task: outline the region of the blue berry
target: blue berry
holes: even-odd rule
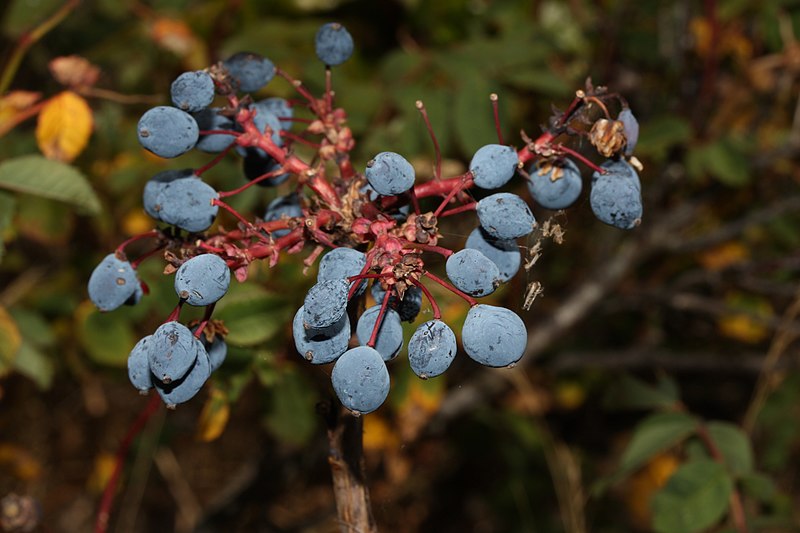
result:
[[[591,208],[597,218],[607,224],[622,229],[632,229],[640,224],[643,210],[641,194],[641,184],[635,170],[624,160],[608,160],[600,166],[608,172],[604,174],[597,172],[593,173],[590,197]]]
[[[183,73],[174,80],[171,86],[171,96],[173,104],[180,109],[192,113],[199,111],[208,107],[214,99],[215,90],[213,81],[210,75],[204,71],[194,71]]]
[[[379,194],[387,196],[400,194],[405,192],[413,186],[415,181],[415,172],[412,165],[402,156],[393,152],[381,152],[367,163],[365,174],[370,186]]]
[[[243,170],[246,178],[251,181],[266,174],[280,169],[281,165],[274,159],[261,150],[247,149],[243,161]],[[257,185],[265,187],[272,187],[280,185],[289,179],[290,173],[283,173],[257,182]]]
[[[421,310],[423,293],[419,287],[411,286],[406,289],[402,299],[398,299],[393,290],[388,305],[397,311],[402,321],[409,322],[413,322]],[[381,304],[386,293],[380,283],[373,283],[371,289],[371,295],[377,304]]]
[[[88,283],[88,292],[90,299],[100,311],[111,311],[127,303],[131,298],[135,298],[137,287],[141,290],[140,282],[134,269],[129,262],[118,259],[112,252],[106,256],[93,270]]]
[[[465,351],[470,358],[483,365],[491,367],[505,367],[515,363],[523,356],[527,343],[527,331],[524,323],[518,315],[509,309],[479,303],[471,308],[464,323],[462,330],[462,343]]]
[[[439,319],[434,319],[421,324],[412,335],[408,345],[408,356],[410,365],[414,373],[422,379],[426,379],[440,375],[448,369],[454,359],[457,352],[456,337],[452,329]]]
[[[359,275],[366,264],[366,255],[362,252],[351,248],[341,247],[330,251],[321,258],[318,271],[317,280],[320,281],[331,279],[344,279],[353,276]],[[359,296],[365,292],[367,284],[367,280],[359,281],[353,281],[350,285],[360,284],[354,295]]]
[[[234,121],[228,117],[220,114],[221,108],[207,108],[193,114],[200,131],[222,130],[235,131],[235,126]],[[200,135],[196,148],[201,151],[207,153],[218,153],[223,151],[235,142],[236,137],[234,135],[220,134],[211,134],[209,135]]]
[[[290,129],[293,123],[292,120],[294,113],[293,109],[286,99],[278,97],[271,97],[259,101],[253,104],[253,107],[257,109],[260,114],[263,110],[271,113],[280,119],[281,128],[284,130]]]
[[[350,320],[346,312],[338,321],[329,327],[321,329],[307,328],[303,324],[304,310],[302,306],[293,317],[293,336],[296,349],[302,357],[313,364],[325,364],[334,361],[347,350],[351,334]]]
[[[208,341],[204,332],[199,339],[205,349],[208,356],[210,368],[210,372],[216,371],[223,363],[227,355],[227,345],[223,337],[219,334],[214,334],[211,342]],[[198,328],[198,324],[189,329],[194,334]]]
[[[476,209],[480,222],[481,227],[493,238],[505,240],[516,239],[531,233],[535,224],[535,220],[527,204],[516,194],[500,192],[486,197],[479,201]]]
[[[273,63],[268,59],[255,53],[247,52],[239,52],[228,58],[223,63],[236,87],[242,92],[249,93],[257,91],[267,84],[275,76],[275,68]]]
[[[519,160],[515,148],[496,144],[490,144],[482,147],[474,154],[469,166],[475,185],[484,189],[495,189],[503,186],[513,177],[519,164]]]
[[[315,38],[315,49],[317,57],[324,63],[329,66],[335,66],[343,63],[352,56],[354,46],[353,39],[344,26],[338,23],[327,23],[320,27],[317,32]]]
[[[159,212],[161,208],[157,201],[158,195],[166,184],[178,179],[192,177],[193,175],[193,169],[183,169],[179,170],[168,170],[160,172],[153,176],[145,185],[143,193],[143,203],[144,209],[148,215],[157,220],[161,220]]]
[[[149,365],[149,353],[152,336],[148,335],[139,341],[130,352],[127,362],[129,380],[134,387],[142,393],[145,393],[153,387],[152,376]]]
[[[278,220],[284,217],[292,218],[301,217],[303,213],[299,200],[299,197],[295,192],[288,195],[277,197],[269,203],[265,212],[264,219],[266,222]],[[280,238],[288,234],[292,230],[286,229],[280,229],[272,232],[273,238]]]
[[[384,360],[388,361],[396,357],[403,345],[403,330],[399,314],[393,309],[387,308],[379,327],[374,348],[379,352]],[[359,319],[356,328],[356,335],[361,345],[367,345],[373,332],[377,319],[380,314],[381,305],[376,305],[365,310]]]
[[[148,352],[149,366],[155,377],[162,383],[169,383],[185,376],[195,363],[199,346],[205,355],[205,350],[200,342],[186,326],[174,321],[170,321],[160,326],[153,334]]]
[[[365,346],[359,346],[345,352],[335,363],[331,376],[333,388],[340,401],[345,407],[358,414],[366,414],[378,409],[383,403],[388,395],[390,387],[390,380],[388,370],[381,356],[375,349]]]
[[[165,184],[157,195],[154,209],[158,214],[159,220],[193,233],[205,231],[213,224],[218,212],[218,206],[211,203],[214,199],[218,198],[218,194],[214,189],[197,177],[191,177],[175,180]]]
[[[192,306],[206,306],[214,303],[227,293],[230,282],[230,269],[224,260],[215,254],[203,254],[191,258],[180,266],[175,274],[174,287],[178,296]]]
[[[465,248],[474,249],[480,252],[493,262],[497,266],[499,274],[498,278],[501,282],[505,282],[509,280],[518,272],[521,262],[521,254],[518,246],[515,240],[501,240],[495,239],[488,235],[481,227],[477,227],[469,235],[465,244]]]
[[[477,249],[465,248],[450,256],[446,262],[446,268],[447,276],[458,289],[472,296],[478,297],[490,294],[501,284],[498,266]]]
[[[304,301],[303,321],[306,327],[317,329],[324,329],[336,323],[346,311],[348,296],[349,284],[347,280],[342,278],[320,281],[310,288]]]
[[[139,120],[137,129],[139,142],[144,148],[158,156],[165,158],[174,158],[192,149],[197,143],[199,136],[199,130],[196,120],[189,114],[175,107],[158,106],[145,112]]]
[[[527,183],[528,190],[536,203],[547,209],[555,210],[564,209],[572,205],[578,198],[582,190],[582,181],[580,171],[573,161],[565,158],[537,169],[533,167],[530,173],[530,179]]]
[[[184,376],[167,384],[156,381],[154,383],[156,390],[168,408],[172,409],[178,404],[186,402],[195,396],[201,389],[210,376],[211,372],[211,367],[208,354],[200,341],[195,339],[197,341],[194,345],[194,363]]]
[[[626,156],[632,155],[638,142],[639,134],[639,125],[637,120],[630,109],[631,108],[625,107],[616,118],[623,123],[623,130],[626,140],[626,146],[624,152]]]

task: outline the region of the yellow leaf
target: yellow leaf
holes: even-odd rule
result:
[[[702,266],[707,270],[716,272],[742,262],[749,258],[749,251],[745,246],[738,242],[728,242],[705,251],[699,254],[698,259]]]
[[[116,455],[108,452],[100,452],[95,458],[93,469],[87,480],[87,488],[93,493],[99,494],[104,491],[113,473],[116,466]]]
[[[28,91],[13,91],[0,98],[0,136],[4,135],[22,121],[36,114],[36,110],[34,107],[41,97],[41,93]]]
[[[229,419],[230,413],[230,405],[226,395],[221,389],[213,388],[211,393],[202,410],[198,424],[197,438],[204,442],[209,442],[215,440],[221,435],[225,428]]]
[[[399,443],[398,437],[392,429],[385,419],[374,413],[373,415],[364,417],[363,428],[363,445],[365,450],[369,451],[392,450],[397,448]]]
[[[39,116],[36,131],[36,138],[40,149],[47,158],[64,162],[71,162],[81,153],[87,144],[93,128],[93,119],[91,110],[85,99],[71,91],[65,91],[50,99],[43,108]]]
[[[767,326],[767,320],[774,317],[774,310],[766,299],[733,293],[726,296],[726,305],[731,311],[718,319],[717,324],[720,331],[723,335],[741,342],[754,344],[762,341],[768,337],[770,332]]]
[[[624,497],[630,517],[633,523],[643,530],[648,530],[651,522],[651,502],[654,495],[660,488],[664,486],[681,463],[674,453],[664,453],[656,456],[641,470],[629,479],[624,488]]]
[[[0,467],[11,472],[18,480],[29,481],[37,479],[41,476],[42,470],[42,465],[28,449],[11,443],[0,443]]]
[[[22,338],[16,323],[9,313],[5,309],[4,307],[0,307],[0,340],[0,372],[0,377],[10,372],[13,366],[13,363],[21,346]]]

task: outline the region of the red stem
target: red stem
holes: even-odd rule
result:
[[[435,181],[441,181],[441,171],[442,159],[440,147],[430,122],[428,114],[423,102],[421,100],[417,100],[415,105],[420,112],[422,116],[429,134],[433,143],[435,152],[435,166],[434,177]]]
[[[145,260],[151,257],[165,248],[165,245],[162,245],[138,257],[133,261],[131,261],[131,268],[135,269]]]
[[[205,307],[204,315],[195,332],[194,331],[194,336],[199,340],[205,328],[209,322],[213,313],[216,303],[216,302]]]
[[[181,310],[184,303],[184,299],[181,299],[173,310],[164,322],[167,323],[173,321],[177,321],[180,315]]]
[[[471,174],[472,173],[468,172],[462,176],[461,181],[449,191],[443,200],[434,213],[434,217],[438,217],[443,210],[453,197],[460,191],[465,188],[465,185],[467,182],[472,183]]]
[[[462,189],[466,189],[472,186],[473,182],[471,176],[465,180],[465,175],[462,175],[437,181],[430,181],[414,186],[416,198],[423,198],[433,196],[442,196],[446,195],[455,187],[459,187]]]
[[[232,143],[221,152],[213,159],[207,164],[199,168],[194,171],[194,175],[199,177],[208,170],[212,168],[218,164],[230,151],[233,147],[235,143]]]
[[[151,231],[140,234],[133,236],[128,239],[124,241],[117,247],[115,251],[115,255],[119,258],[125,259],[126,257],[124,250],[128,245],[139,240],[141,240],[153,237],[159,237],[161,233],[159,230],[151,230]]]
[[[264,241],[268,241],[268,238],[261,233],[252,223],[247,220],[232,207],[218,198],[212,199],[212,204],[220,207],[229,212],[247,227],[253,231],[253,235],[260,239]]]
[[[468,302],[471,307],[477,305],[477,301],[473,298],[458,289],[449,283],[436,276],[428,271],[424,271],[423,275],[429,278],[443,287],[457,295],[463,299]]]
[[[114,468],[111,476],[105,488],[102,496],[100,506],[96,518],[94,529],[95,533],[105,533],[107,530],[114,498],[124,462],[133,439],[140,433],[151,416],[158,408],[161,403],[158,394],[151,394],[150,400],[134,422],[129,428],[117,451]]]
[[[428,289],[419,281],[415,279],[411,278],[412,283],[416,286],[420,288],[430,302],[433,312],[433,319],[441,319],[441,312],[439,307],[435,299]]]
[[[498,95],[493,92],[490,96],[491,105],[492,105],[494,121],[499,143],[500,145],[504,145],[504,142],[501,129],[499,117]]]
[[[443,247],[425,244],[411,241],[407,241],[403,246],[403,248],[411,248],[420,250],[439,254],[447,258],[455,253],[451,250]]]
[[[380,310],[372,331],[371,336],[367,344],[368,347],[374,348],[375,344],[377,340],[377,336],[387,309],[390,297],[389,291],[387,291],[382,301]]]
[[[465,204],[461,206],[451,209],[445,211],[440,214],[439,218],[441,218],[449,216],[468,211],[475,210],[478,202],[470,202],[472,203]]]
[[[554,148],[558,151],[567,153],[571,155],[582,162],[593,170],[602,174],[606,174],[608,172],[601,168],[585,157],[579,153],[564,145],[559,145]]]
[[[276,177],[285,173],[282,167],[275,170],[268,172],[257,177],[236,189],[229,191],[218,192],[218,198],[224,198],[238,194],[250,187],[265,180]]]

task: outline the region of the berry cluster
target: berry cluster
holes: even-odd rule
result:
[[[624,99],[588,82],[564,112],[556,112],[542,134],[518,149],[504,144],[497,119],[498,98],[491,96],[499,142],[476,149],[465,174],[442,177],[441,155],[423,103],[416,102],[435,147],[435,169],[431,180],[418,180],[413,166],[400,154],[388,151],[376,154],[359,173],[349,158],[354,145],[344,109],[335,107],[331,67],[345,62],[353,52],[353,40],[343,25],[332,23],[321,26],[314,41],[318,57],[326,66],[325,93],[318,99],[299,82],[258,54],[242,52],[202,71],[182,73],[171,86],[172,106],[150,108],[138,122],[140,145],[160,157],[173,158],[193,149],[217,155],[203,168],[161,171],[146,183],[143,196],[144,210],[159,223],[157,229],[129,239],[103,260],[89,279],[89,297],[103,311],[138,302],[147,289],[135,274],[139,262],[160,253],[167,262],[166,273],[174,273],[178,305],[162,325],[133,348],[128,363],[130,380],[140,392],[155,387],[169,407],[191,399],[226,356],[224,324],[212,318],[215,303],[226,293],[232,275],[244,282],[250,263],[265,258],[273,267],[284,253],[298,253],[312,246],[306,265],[319,261],[317,280],[292,320],[296,350],[312,364],[333,363],[332,386],[342,404],[355,413],[370,413],[385,401],[391,384],[386,362],[396,357],[404,345],[402,321],[415,321],[426,298],[432,310],[432,319],[420,324],[407,343],[409,366],[423,380],[446,372],[458,351],[456,334],[444,321],[429,285],[438,284],[464,300],[470,308],[460,333],[463,350],[474,361],[493,368],[513,365],[524,355],[528,334],[523,319],[509,309],[477,302],[517,274],[522,261],[517,241],[538,226],[529,204],[515,193],[501,191],[517,174],[524,178],[535,204],[547,209],[565,209],[581,195],[582,179],[575,160],[593,169],[590,204],[598,219],[625,230],[640,224],[642,208],[637,160],[632,156],[639,128]],[[287,192],[271,201],[262,217],[248,220],[223,200],[255,185],[276,187],[287,182]],[[233,191],[216,191],[201,176],[231,152],[241,156],[246,182]],[[459,251],[441,245],[440,219],[475,211],[479,223]],[[271,98],[255,101],[251,96],[276,77],[286,79],[298,92],[297,100]],[[569,141],[586,137],[607,160],[599,166],[569,147]],[[132,262],[127,261],[125,247],[139,239],[154,239],[155,247]],[[187,327],[178,321],[183,304],[206,307],[203,319]],[[212,228],[221,208],[239,221],[234,229]],[[445,258],[446,280],[426,267],[431,254]],[[294,151],[300,145],[313,148],[315,156],[307,162]],[[607,109],[613,101],[622,109],[615,120]],[[368,286],[375,305],[362,309]]]

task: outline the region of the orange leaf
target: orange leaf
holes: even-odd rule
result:
[[[94,85],[98,80],[100,73],[100,69],[81,56],[72,55],[66,56],[58,57],[49,62],[49,68],[54,78],[61,84],[71,88],[89,87]]]
[[[209,61],[203,41],[196,36],[188,25],[181,20],[166,18],[157,18],[150,27],[150,36],[157,45],[172,52],[182,58],[188,67],[198,70],[208,65]]]
[[[91,110],[85,99],[71,91],[65,91],[50,99],[45,105],[39,116],[36,131],[36,138],[40,149],[47,158],[65,162],[69,162],[75,159],[83,150],[88,142],[93,126],[93,119]]]

